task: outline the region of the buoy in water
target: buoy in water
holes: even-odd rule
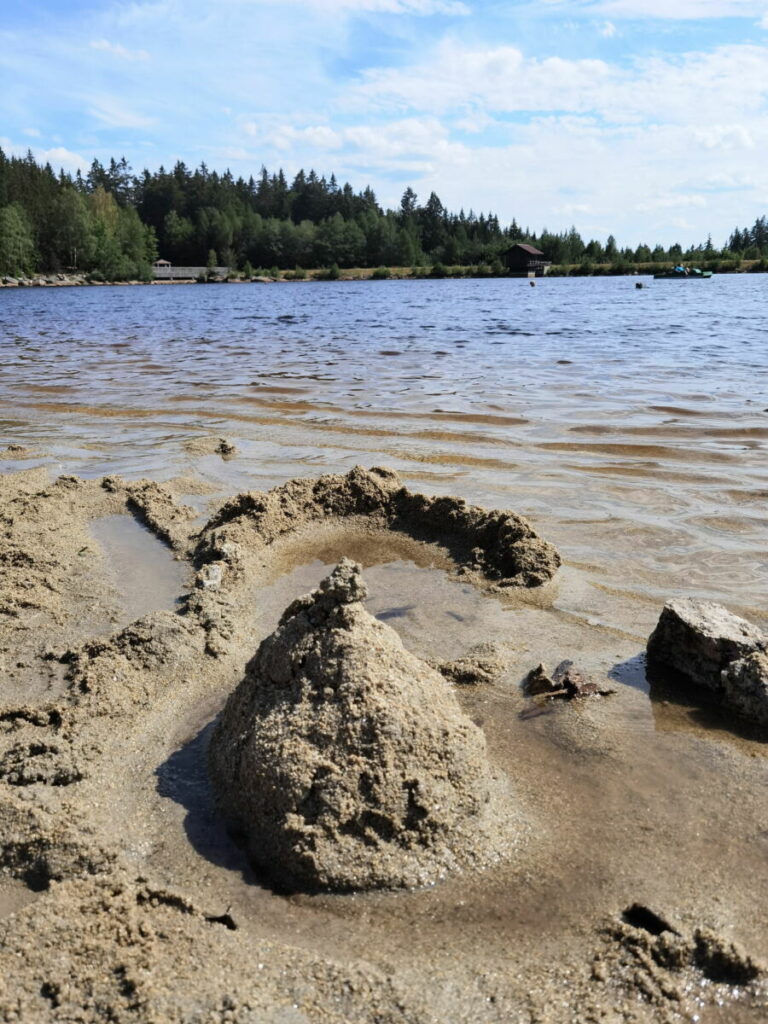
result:
[[[531,280],[529,283],[531,287],[535,287],[536,286],[535,281]]]
[[[635,288],[637,289],[641,289],[644,287],[643,283],[639,282],[636,282],[635,284]]]

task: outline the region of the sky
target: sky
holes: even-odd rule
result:
[[[585,238],[615,236],[620,245],[714,242],[722,246],[734,227],[750,225],[768,209],[768,0],[270,0],[0,0],[0,145],[8,154],[27,152],[71,171],[124,155],[136,170],[170,167],[178,160],[244,176],[282,167],[290,178],[300,167],[350,182],[357,191],[370,184],[384,207],[396,206],[409,184],[424,202],[434,190],[449,210],[494,211],[502,221],[559,231],[575,225]]]

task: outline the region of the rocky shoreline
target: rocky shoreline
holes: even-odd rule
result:
[[[7,276],[0,278],[0,288],[48,288],[89,286],[87,287],[112,286],[130,286],[170,284],[193,284],[198,282],[183,280],[155,280],[147,281],[137,280],[106,282],[90,279],[86,274],[80,275],[50,274],[52,275],[40,275],[29,278]]]

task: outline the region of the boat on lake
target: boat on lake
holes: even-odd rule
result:
[[[654,274],[654,279],[676,279],[680,280],[707,279],[712,277],[712,271],[708,270],[694,269],[690,270],[681,267],[671,270]]]

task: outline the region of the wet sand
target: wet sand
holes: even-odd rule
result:
[[[50,606],[35,600],[36,629],[25,655],[32,665],[60,664],[64,676],[33,700],[8,704],[2,714],[3,864],[11,880],[3,891],[6,1014],[17,1002],[28,1019],[100,1019],[105,1005],[117,1020],[269,1019],[324,1020],[627,1020],[719,1019],[718,1003],[728,1004],[728,1020],[757,1021],[767,1007],[762,980],[736,986],[691,968],[667,970],[633,948],[621,916],[636,903],[651,908],[689,937],[704,928],[743,951],[739,964],[768,957],[760,893],[767,879],[764,830],[766,768],[764,738],[731,727],[715,732],[666,703],[649,703],[636,639],[629,633],[587,622],[566,608],[580,603],[574,572],[537,588],[488,586],[444,547],[381,526],[375,515],[309,517],[297,505],[282,526],[269,514],[257,532],[241,500],[185,540],[178,524],[194,514],[176,506],[173,487],[144,489],[112,478],[80,483],[71,478],[35,489],[35,470],[4,477],[5,513],[24,510],[12,537],[29,557],[12,593],[34,594],[38,566],[59,582],[64,600]],[[489,868],[457,872],[424,891],[323,896],[281,893],[255,873],[214,812],[205,766],[211,725],[256,647],[291,600],[314,585],[343,554],[365,559],[371,611],[399,631],[407,648],[420,657],[446,661],[491,643],[505,667],[496,683],[455,689],[463,709],[485,732],[492,772],[508,792],[509,815],[497,823],[506,845]],[[100,537],[88,560],[92,611],[111,608],[116,619],[165,593],[166,607],[119,631],[53,651],[39,648],[49,620],[58,639],[83,628],[83,614],[66,600],[72,563],[84,557],[80,539]],[[569,657],[618,689],[614,696],[560,706],[524,696],[519,682],[536,663]],[[118,531],[113,517],[140,508],[140,515],[198,572],[180,609],[172,596],[181,579],[173,561],[156,557],[154,537],[128,519]],[[143,589],[127,574],[123,590],[113,571],[128,538],[135,549],[145,543]],[[28,634],[24,612],[6,623],[6,642],[20,650]]]
[[[79,378],[37,381],[35,366],[6,402],[6,441],[23,445],[2,466],[2,510],[6,545],[2,627],[5,688],[0,716],[3,858],[0,1008],[7,1019],[315,1021],[757,1022],[768,1013],[764,980],[723,980],[710,965],[663,967],[653,934],[622,919],[638,903],[669,921],[688,943],[702,928],[741,949],[739,964],[768,961],[764,894],[768,877],[766,738],[667,679],[647,680],[642,651],[665,598],[674,594],[713,598],[768,628],[768,569],[765,562],[764,414],[732,397],[657,385],[644,403],[585,387],[585,369],[542,368],[534,394],[447,399],[445,379],[427,409],[422,384],[390,410],[369,391],[362,409],[352,389],[315,376],[260,383],[248,396],[172,378],[167,363],[145,358],[133,380],[128,346],[114,357],[124,376],[85,402]],[[293,598],[312,588],[343,555],[362,561],[371,593],[367,605],[420,657],[443,662],[492,643],[505,665],[495,682],[455,689],[463,710],[484,730],[493,771],[507,786],[516,815],[507,854],[483,871],[459,873],[424,891],[349,895],[306,895],[277,892],[257,876],[214,813],[204,764],[212,724],[256,648]],[[232,495],[353,465],[394,463],[411,488],[523,513],[564,558],[563,566],[545,586],[496,590],[478,575],[461,575],[454,551],[362,517],[302,522],[264,548],[244,543],[236,564],[225,563],[221,584],[203,574],[198,533]],[[552,667],[565,657],[618,690],[614,696],[564,705],[524,697],[520,682],[540,660]],[[154,404],[137,384],[149,378],[169,382]],[[240,450],[228,460],[215,450],[222,435]],[[8,781],[25,751],[26,783]],[[400,359],[400,387],[415,369]],[[52,482],[75,471],[84,481]]]

